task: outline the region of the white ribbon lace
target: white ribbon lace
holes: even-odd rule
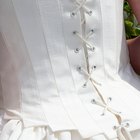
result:
[[[93,12],[85,7],[86,0],[83,0],[81,3],[79,0],[75,0],[76,9],[73,10],[72,13],[73,16],[77,14],[77,13],[81,8],[89,15],[93,14],[91,13]]]
[[[86,47],[92,51],[94,51],[95,48],[85,39],[78,33],[80,32],[74,31],[73,34],[77,35],[86,45]],[[91,34],[91,30],[87,36],[87,39]]]
[[[83,72],[87,77],[87,79],[83,85],[84,88],[87,84],[88,82],[88,81],[92,80],[95,84],[102,85],[95,80],[94,79],[92,76],[92,73],[94,69],[94,67],[93,65],[89,74],[84,68],[80,67],[79,66],[79,70]]]
[[[107,111],[111,112],[111,113],[119,115],[121,113],[113,109],[109,106],[109,102],[110,103],[112,99],[110,96],[108,99],[107,97],[107,101],[105,105],[103,102],[93,99],[92,102],[93,103],[100,106],[104,108],[103,111],[104,112],[100,115],[105,115]]]
[[[122,123],[118,126],[114,126],[114,129],[116,129],[117,135],[119,140],[133,140],[133,139],[130,133],[127,129],[128,126],[129,128],[129,123]]]
[[[92,68],[90,72],[89,72],[83,68],[81,67],[79,67],[79,70],[83,72],[88,78],[87,79],[83,85],[84,86],[86,85],[88,81],[91,81],[94,87],[99,95],[101,99],[101,101],[92,100],[93,103],[95,103],[100,106],[104,108],[103,113],[100,115],[105,115],[107,111],[108,111],[115,115],[116,119],[118,120],[119,126],[115,128],[117,135],[119,140],[133,140],[133,139],[130,133],[127,129],[123,122],[122,123],[122,119],[120,115],[120,112],[117,111],[113,109],[109,106],[109,104],[111,100],[111,98],[108,98],[106,103],[104,99],[104,98],[100,91],[98,89],[96,85],[96,84],[101,85],[100,83],[99,83],[92,77],[93,67]],[[88,9],[85,5],[87,0],[75,0],[75,4],[76,8],[72,11],[72,15],[74,16],[79,12],[81,12],[80,9],[83,9],[87,15],[88,14],[90,17],[92,13],[92,11]],[[85,36],[87,37],[83,37],[78,31],[73,31],[74,36],[75,35],[79,37],[78,38],[82,40],[83,43],[85,43],[85,48],[86,46],[87,50],[94,51],[95,48],[86,40],[90,37],[89,36],[93,34],[93,30],[92,30]],[[86,20],[84,15],[82,21],[81,19],[81,24],[85,24],[85,22]]]
[[[129,128],[129,123],[126,122],[125,124],[122,120],[119,126],[114,126],[114,130],[115,129],[119,140],[133,140],[133,139],[130,133],[127,129],[128,126]],[[113,109],[109,106],[109,103],[112,99],[109,97],[107,100],[106,104],[105,104],[100,101],[93,99],[92,102],[93,103],[98,105],[104,108],[103,113],[100,115],[105,115],[106,111],[108,111],[115,115],[116,117],[116,115],[120,116],[120,112],[117,111]]]

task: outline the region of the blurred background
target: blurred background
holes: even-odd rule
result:
[[[140,35],[140,25],[138,25],[138,23],[132,11],[131,7],[130,7],[128,2],[126,0],[124,3],[124,17],[125,27],[126,35],[126,39],[130,39],[136,37]]]

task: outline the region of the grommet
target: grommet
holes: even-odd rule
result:
[[[77,48],[73,51],[76,53],[78,53],[80,49],[78,48]]]
[[[95,65],[92,67],[95,69],[98,67]]]
[[[95,51],[95,47],[93,47],[91,48],[89,49],[94,52]]]
[[[84,83],[82,87],[85,88],[87,85],[87,83]]]
[[[94,29],[93,29],[90,30],[92,34],[94,31]]]
[[[116,130],[117,128],[117,126],[113,126],[113,130]]]
[[[93,13],[90,9],[89,14],[89,15],[93,15],[91,14]]]
[[[77,32],[78,31],[73,31],[73,34],[76,34]]]
[[[92,98],[91,103],[95,103],[94,104],[97,102],[95,101],[97,100],[93,99]]]
[[[81,66],[78,66],[77,69],[79,71],[81,71],[82,67],[81,69]]]
[[[73,17],[77,14],[73,12],[69,15],[71,15]]]
[[[114,131],[115,130],[120,127],[127,127],[127,129],[130,125],[128,122],[124,124],[123,122],[120,126],[113,126]]]
[[[110,102],[111,100],[112,102],[112,98],[111,97],[108,98]]]
[[[131,125],[128,123],[127,122],[125,127],[127,127],[127,128]]]
[[[105,116],[105,113],[102,113],[101,116]]]
[[[91,11],[93,10],[91,10],[87,12],[89,16],[90,15],[91,16],[93,12]]]
[[[90,68],[93,70],[97,68],[97,67],[98,66],[94,65]]]

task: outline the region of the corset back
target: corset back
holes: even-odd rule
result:
[[[93,106],[90,101],[93,99],[99,99],[99,95],[97,95],[97,91],[94,85],[95,84],[98,89],[105,97],[112,96],[115,98],[115,103],[111,105],[118,110],[122,108],[125,117],[129,114],[130,118],[136,118],[130,129],[133,130],[140,128],[140,121],[135,113],[140,112],[132,108],[129,103],[133,97],[136,100],[135,105],[139,105],[140,96],[139,93],[139,77],[135,74],[130,65],[129,60],[127,46],[125,36],[125,32],[123,18],[123,0],[118,0],[114,1],[110,0],[88,0],[81,6],[82,1],[66,0],[21,0],[1,0],[0,3],[0,84],[0,96],[1,100],[0,107],[5,110],[4,118],[7,119],[16,118],[23,120],[25,127],[37,125],[48,125],[52,131],[78,129],[80,134],[85,138],[96,134],[105,132],[105,135],[110,138],[116,137],[116,132],[111,128],[112,124],[117,125],[117,119],[110,113],[102,120],[107,119],[109,124],[105,126],[101,129],[97,122],[102,118],[95,114],[101,112],[102,108],[97,106]],[[94,78],[94,84],[87,81],[92,77]],[[120,96],[123,100],[118,107],[118,103]],[[128,100],[123,104],[126,96],[129,92]],[[89,75],[88,73],[92,68],[93,72]],[[107,128],[111,129],[109,132],[105,131]],[[134,95],[130,94],[134,92],[136,93]],[[132,109],[134,113],[130,113]],[[134,82],[130,84],[132,80]],[[92,116],[94,113],[95,117]]]

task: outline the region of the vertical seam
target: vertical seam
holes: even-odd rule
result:
[[[72,82],[73,80],[74,89],[76,92],[76,88],[74,80],[72,73],[70,61],[68,55],[68,48],[66,46],[66,40],[64,34],[64,30],[63,26],[64,24],[62,12],[62,4],[61,6],[62,0],[60,4],[60,0],[57,0],[59,5],[60,5],[59,8],[61,15],[61,21],[62,25],[61,23],[62,27],[62,31],[65,45],[67,58],[69,66],[69,69],[71,74]]]
[[[21,35],[22,31],[22,30],[19,22],[18,21],[18,19],[15,9],[13,2],[13,0],[11,0],[14,10],[14,11],[16,18],[17,22],[18,22],[18,26],[20,31],[20,33],[24,42],[24,44],[25,48],[24,48],[26,52],[26,63],[27,61],[27,56],[28,54],[28,58],[30,63],[31,68],[29,69],[32,70],[34,77],[34,82],[31,83],[35,86],[34,87],[37,91],[37,93],[33,92],[34,97],[35,97],[39,98],[40,104],[39,104],[42,109],[42,105],[41,100],[39,94],[40,96],[40,94],[37,83],[37,79],[35,75],[35,73],[31,59],[27,50],[27,43],[26,45],[25,40],[22,34]],[[40,117],[44,120],[42,116]],[[21,93],[23,94],[22,91]],[[43,109],[42,110],[43,112]]]
[[[67,116],[68,116],[71,121],[72,124],[77,128],[76,126],[69,115],[69,113],[67,111],[61,98],[59,89],[58,89],[56,80],[55,75],[53,69],[51,60],[49,52],[48,53],[48,54],[50,62],[53,75],[54,76],[55,84],[57,91],[58,94],[60,98],[60,100],[63,106],[63,109],[67,112],[65,112]],[[42,21],[42,18],[40,8],[38,1],[38,0],[35,1],[38,3],[38,8],[41,19],[42,27],[43,35],[47,46],[47,43],[44,31],[43,29],[44,29]],[[46,48],[48,51],[47,47]],[[46,116],[46,115],[45,114],[45,116]]]
[[[107,71],[106,73],[105,62],[105,53],[104,55],[105,50],[104,41],[104,36],[103,25],[103,16],[102,18],[103,14],[102,16],[103,11],[102,10],[101,1],[99,0],[100,6],[100,7],[101,20],[102,26],[101,24],[102,28],[101,31],[102,29],[102,34],[101,32],[102,36],[102,46],[103,52],[102,50],[103,59],[102,57],[103,61],[103,64],[104,68],[103,66],[104,70],[104,75],[106,80],[107,78],[107,73],[106,75]]]

